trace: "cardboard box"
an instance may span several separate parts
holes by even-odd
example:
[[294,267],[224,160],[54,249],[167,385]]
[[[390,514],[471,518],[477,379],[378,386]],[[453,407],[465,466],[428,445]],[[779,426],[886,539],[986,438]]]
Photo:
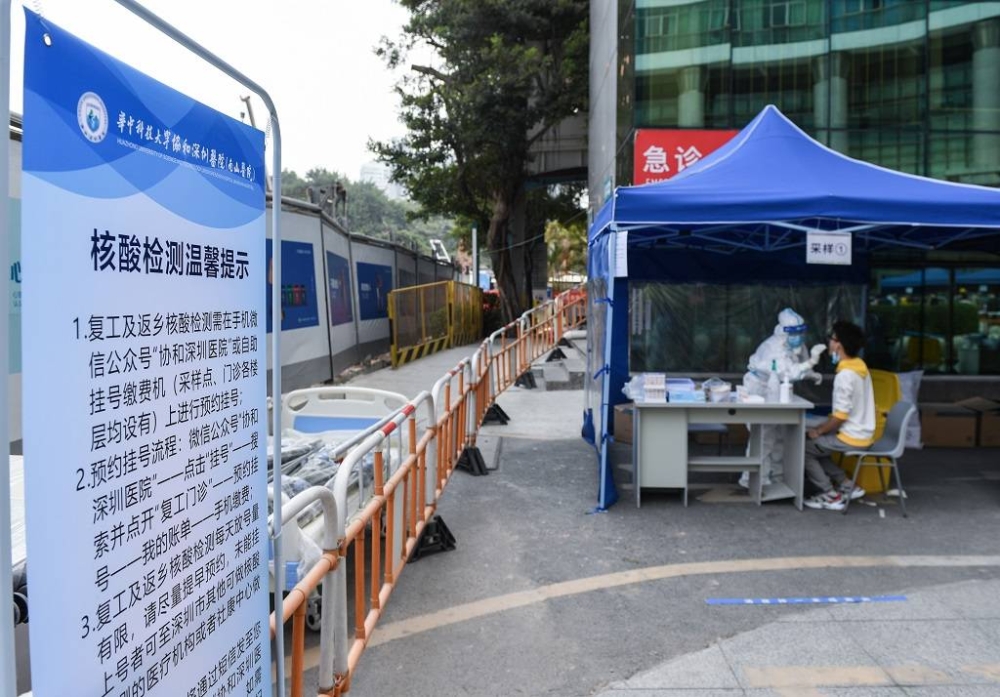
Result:
[[981,397],[975,397],[956,402],[956,404],[969,409],[976,413],[977,419],[977,436],[976,443],[981,447],[1000,447],[1000,403]]
[[696,443],[707,445],[720,445],[726,442],[727,432],[711,430],[698,430],[689,428],[689,436],[693,438]]
[[978,443],[980,447],[1000,447],[1000,410],[983,412],[980,416]]
[[615,442],[632,444],[633,440],[633,405],[630,403],[615,405],[614,410],[613,434]]
[[745,445],[749,439],[749,431],[745,424],[732,424],[727,424],[728,430],[727,443],[731,445]]
[[922,441],[926,447],[974,447],[976,443],[977,421],[977,412],[957,404],[921,404],[920,408]]
[[977,412],[983,412],[1000,410],[1000,402],[996,402],[992,400],[981,397],[974,397],[961,400],[954,403]]
[[724,434],[715,432],[694,432],[693,437],[696,443],[707,445],[718,445],[721,437],[723,445],[734,446],[744,445],[748,442],[749,432],[744,424],[725,424],[728,432]]

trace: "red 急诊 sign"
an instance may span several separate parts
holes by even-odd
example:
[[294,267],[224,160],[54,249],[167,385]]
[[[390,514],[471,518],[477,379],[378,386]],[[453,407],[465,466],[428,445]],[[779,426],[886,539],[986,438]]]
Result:
[[729,141],[739,130],[645,129],[637,129],[634,144],[634,162],[633,185],[640,185],[668,179],[694,164]]

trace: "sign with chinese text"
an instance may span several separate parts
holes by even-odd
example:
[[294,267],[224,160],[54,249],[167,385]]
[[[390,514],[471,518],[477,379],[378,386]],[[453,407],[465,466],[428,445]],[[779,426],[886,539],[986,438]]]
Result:
[[27,529],[31,563],[31,660],[33,693],[114,696],[264,695],[271,685],[268,617],[266,400],[264,135],[149,78],[26,11],[24,113],[22,207],[24,278],[23,317],[24,441]]
[[614,252],[615,256],[614,273],[615,277],[620,278],[628,276],[628,230],[620,230],[615,232],[615,248]]
[[635,136],[634,147],[634,162],[633,185],[641,185],[671,178],[728,142],[739,131],[733,130],[646,129],[638,129]]
[[845,265],[852,265],[852,233],[843,232],[809,231],[807,235],[806,248],[806,264]]

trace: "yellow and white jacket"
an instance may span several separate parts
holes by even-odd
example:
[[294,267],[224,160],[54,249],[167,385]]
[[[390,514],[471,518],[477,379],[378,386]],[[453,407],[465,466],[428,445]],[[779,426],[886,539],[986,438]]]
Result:
[[840,440],[852,446],[867,447],[873,443],[876,418],[873,383],[867,366],[861,358],[845,358],[838,363],[834,380],[833,389],[832,415],[844,421],[836,435]]

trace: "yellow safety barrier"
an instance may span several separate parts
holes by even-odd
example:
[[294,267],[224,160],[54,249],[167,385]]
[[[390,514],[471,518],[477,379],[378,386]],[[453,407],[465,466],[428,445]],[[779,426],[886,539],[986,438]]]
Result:
[[482,289],[477,286],[452,281],[449,290],[450,296],[449,300],[452,308],[451,319],[451,346],[463,345],[481,339],[483,335],[483,296]]
[[[530,311],[484,340],[475,353],[439,379],[430,393],[423,392],[393,415],[386,424],[366,436],[343,460],[334,479],[332,500],[328,489],[317,486],[298,495],[283,507],[285,524],[317,499],[322,501],[329,527],[322,557],[286,597],[271,619],[271,635],[291,619],[291,697],[301,697],[303,690],[305,616],[308,600],[322,584],[322,613],[318,675],[318,695],[330,697],[347,693],[361,658],[401,574],[427,526],[433,524],[438,501],[461,459],[475,446],[478,430],[495,399],[568,331],[584,322],[586,297],[582,291],[567,291],[548,303]],[[349,478],[370,453],[374,459],[374,488],[371,498],[348,520],[346,502]],[[353,575],[348,576],[345,562],[353,557]]]
[[471,342],[480,337],[482,332],[482,291],[478,287],[453,281],[444,281],[391,291],[388,296],[391,342],[390,352],[393,368],[421,357],[449,347]]

